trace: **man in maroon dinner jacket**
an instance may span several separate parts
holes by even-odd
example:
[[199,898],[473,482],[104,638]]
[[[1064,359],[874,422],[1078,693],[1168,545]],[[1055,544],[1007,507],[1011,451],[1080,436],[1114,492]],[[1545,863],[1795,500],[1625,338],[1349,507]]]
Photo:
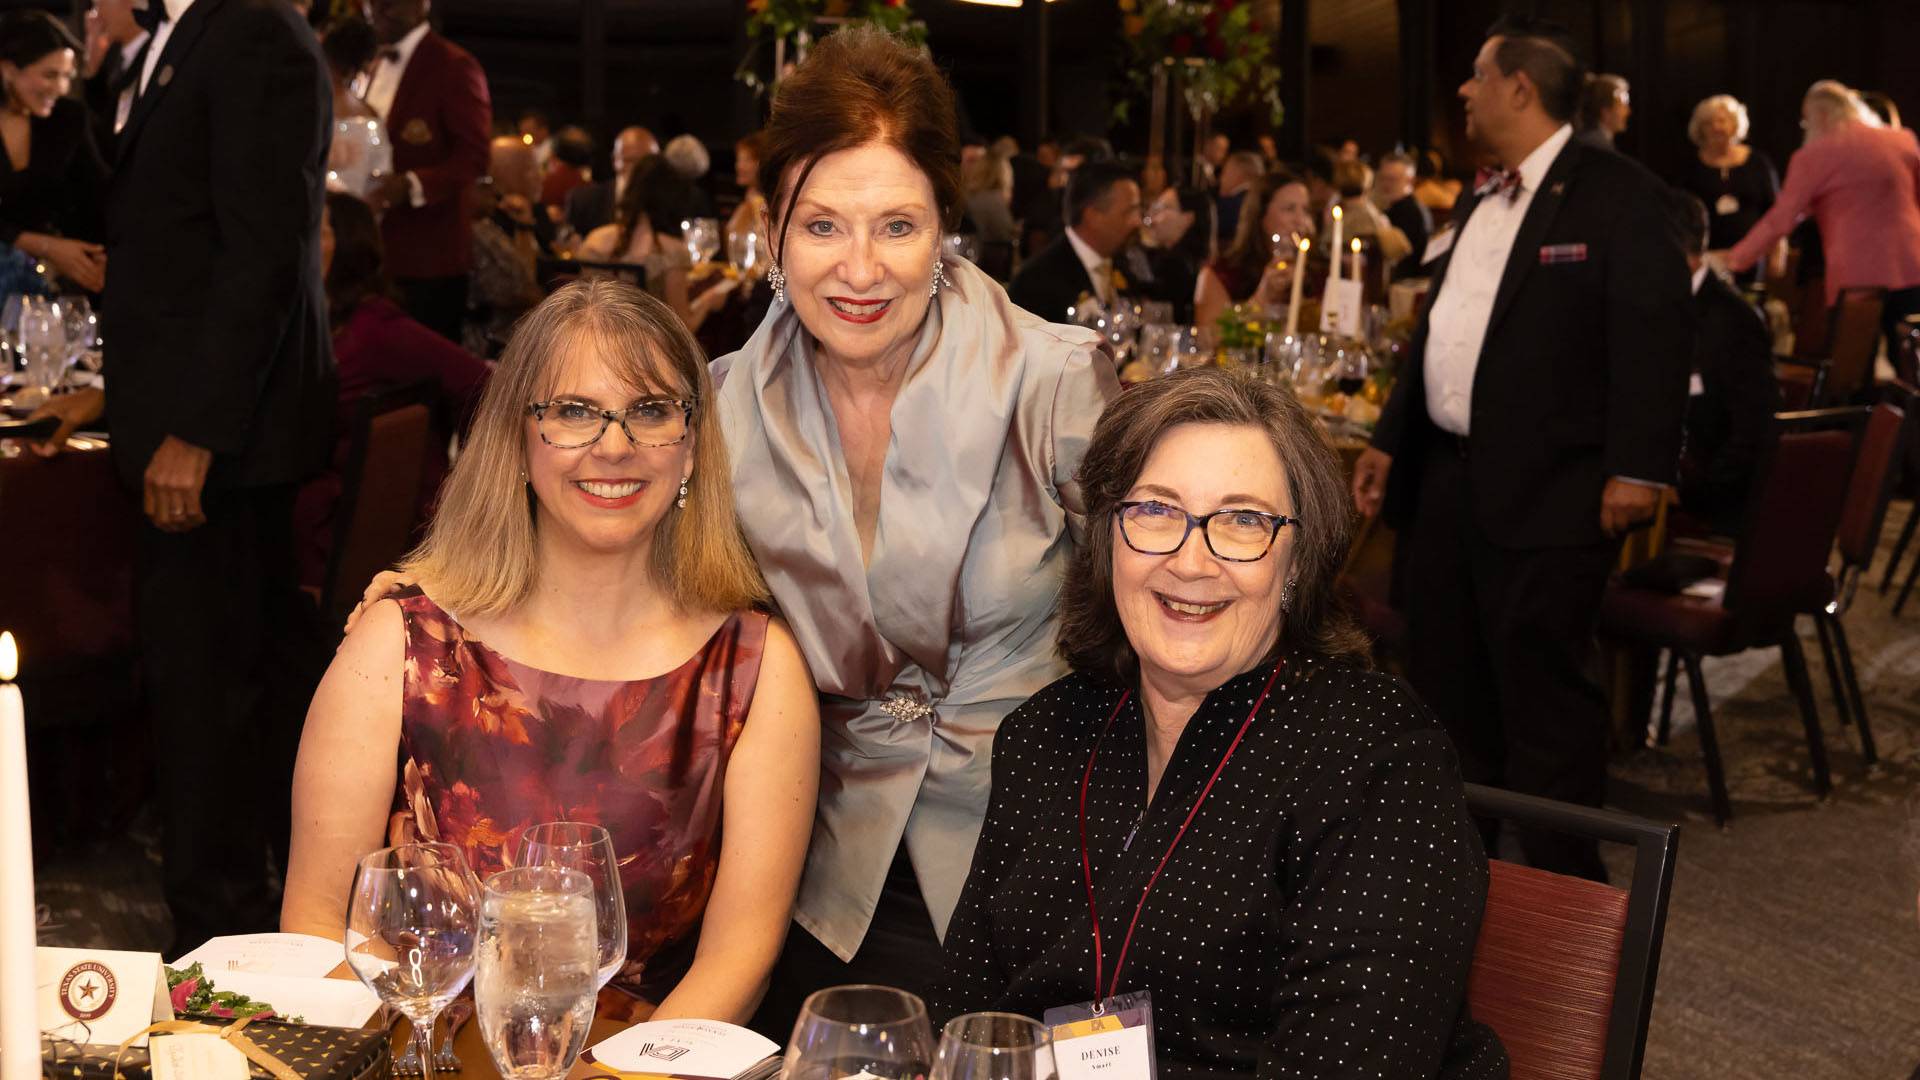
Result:
[[488,169],[492,114],[486,75],[473,56],[431,30],[427,22],[430,0],[364,0],[365,12],[382,47],[367,88],[366,101],[383,119],[393,145],[393,171],[373,197],[380,210],[388,267],[412,317],[454,341],[459,341],[466,308],[471,258],[468,201],[470,188]]

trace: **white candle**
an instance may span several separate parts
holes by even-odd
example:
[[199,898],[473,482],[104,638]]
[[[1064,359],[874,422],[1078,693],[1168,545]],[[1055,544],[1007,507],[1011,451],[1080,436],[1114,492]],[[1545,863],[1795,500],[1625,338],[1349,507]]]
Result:
[[42,1075],[37,1008],[35,954],[37,943],[23,698],[12,680],[17,672],[17,650],[12,633],[0,633],[0,1080],[28,1080]]
[[1352,261],[1352,278],[1357,282],[1362,281],[1362,272],[1363,268],[1362,243],[1360,237],[1353,237],[1350,242]]
[[1339,255],[1343,249],[1342,240],[1344,208],[1336,204],[1331,210],[1332,222],[1332,231],[1330,252],[1331,256],[1331,279],[1337,281],[1341,279],[1341,272]]
[[1286,335],[1291,338],[1296,337],[1302,296],[1302,285],[1306,275],[1307,255],[1311,240],[1303,237],[1298,240],[1297,255],[1293,268]]

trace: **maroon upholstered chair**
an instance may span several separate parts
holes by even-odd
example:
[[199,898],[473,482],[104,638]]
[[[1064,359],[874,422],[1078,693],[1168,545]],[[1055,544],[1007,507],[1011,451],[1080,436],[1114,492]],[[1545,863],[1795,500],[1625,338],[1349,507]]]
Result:
[[412,547],[418,512],[424,455],[435,451],[432,409],[437,392],[431,382],[419,382],[367,394],[358,405],[342,476],[342,487],[320,609],[327,616],[342,622],[367,581],[392,565]]
[[[1920,525],[1920,421],[1911,416],[1917,409],[1909,406],[1909,430],[1894,485],[1894,491],[1912,503],[1906,522],[1892,552],[1877,590],[1884,597],[1897,574],[1901,560]],[[1912,404],[1920,401],[1920,383],[1904,376],[1882,387],[1897,400],[1903,399]],[[1917,552],[1893,607],[1894,616],[1900,615],[1920,573],[1920,552]],[[1910,330],[1905,348],[1913,362],[1920,363],[1920,315],[1909,319]]]
[[1888,389],[1893,400],[1872,407],[1848,491],[1836,540],[1841,562],[1830,601],[1804,613],[1813,616],[1841,723],[1857,719],[1866,763],[1878,760],[1842,619],[1849,608],[1859,580],[1868,571],[1877,548],[1902,451],[1913,438],[1915,419],[1912,395],[1902,390]]
[[1488,894],[1467,989],[1470,1014],[1498,1034],[1509,1055],[1511,1080],[1631,1080],[1640,1074],[1677,848],[1678,828],[1611,811],[1571,805],[1476,785],[1466,785],[1467,803],[1476,816],[1634,846],[1635,856],[1630,889],[1555,874],[1499,860],[1490,860]]
[[1805,342],[1796,337],[1794,356],[1780,364],[1781,393],[1790,405],[1813,407],[1850,401],[1873,382],[1873,367],[1880,340],[1885,290],[1877,288],[1851,288],[1843,290],[1833,308],[1820,320],[1802,320],[1811,339]]
[[1663,740],[1670,718],[1675,660],[1685,665],[1694,703],[1716,821],[1725,824],[1731,814],[1720,753],[1699,658],[1729,655],[1755,648],[1779,647],[1790,686],[1800,707],[1818,794],[1824,797],[1831,790],[1828,763],[1805,661],[1793,624],[1796,614],[1823,608],[1834,596],[1828,565],[1843,511],[1867,409],[1848,408],[1777,414],[1771,438],[1760,453],[1747,512],[1721,594],[1717,598],[1675,594],[1615,581],[1603,596],[1601,633],[1616,641],[1671,650],[1660,734]]

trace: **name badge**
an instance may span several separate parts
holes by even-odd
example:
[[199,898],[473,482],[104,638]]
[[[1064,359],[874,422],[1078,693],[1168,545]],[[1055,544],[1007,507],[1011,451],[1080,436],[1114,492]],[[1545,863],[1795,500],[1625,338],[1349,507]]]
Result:
[[1730,193],[1721,195],[1715,202],[1715,213],[1721,216],[1728,216],[1738,213],[1740,209],[1740,202],[1737,196]]
[[1450,227],[1434,235],[1430,238],[1421,258],[1421,265],[1430,264],[1450,250],[1456,238],[1456,230]]
[[1689,397],[1695,397],[1705,395],[1705,388],[1703,380],[1700,374],[1696,372],[1690,376],[1689,389]]
[[1046,1010],[1042,1022],[1051,1029],[1054,1059],[1059,1080],[1155,1080],[1156,1074],[1151,1001],[1148,991],[1117,995],[1102,1002],[1089,1002]]

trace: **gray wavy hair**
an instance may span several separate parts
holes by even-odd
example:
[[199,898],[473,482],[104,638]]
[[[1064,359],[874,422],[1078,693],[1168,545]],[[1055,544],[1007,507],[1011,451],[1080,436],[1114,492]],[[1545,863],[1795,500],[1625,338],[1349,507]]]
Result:
[[1706,126],[1715,112],[1724,110],[1735,118],[1735,130],[1732,141],[1736,143],[1744,142],[1750,132],[1750,120],[1747,108],[1740,100],[1729,94],[1710,95],[1695,106],[1688,124],[1687,133],[1690,140],[1697,147],[1704,147],[1706,139]]

